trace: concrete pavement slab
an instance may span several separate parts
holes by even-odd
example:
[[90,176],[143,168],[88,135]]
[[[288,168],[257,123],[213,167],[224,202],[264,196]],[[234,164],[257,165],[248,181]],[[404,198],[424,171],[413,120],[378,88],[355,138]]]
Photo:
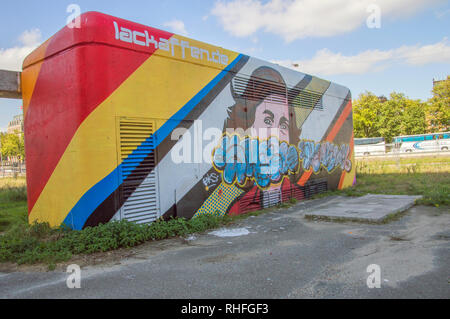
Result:
[[351,198],[338,196],[331,200],[312,208],[305,213],[305,218],[320,219],[343,220],[353,220],[365,222],[382,222],[389,216],[405,211],[413,206],[416,200],[421,198],[421,196],[395,195],[383,195],[369,194],[364,196]]

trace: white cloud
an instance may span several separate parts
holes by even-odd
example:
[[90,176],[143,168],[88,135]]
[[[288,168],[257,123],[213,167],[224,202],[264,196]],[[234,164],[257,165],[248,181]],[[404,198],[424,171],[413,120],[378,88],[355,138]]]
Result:
[[249,36],[260,30],[276,34],[282,37],[288,42],[307,37],[323,37],[341,34],[354,30],[365,24],[370,14],[367,10],[370,4],[375,4],[380,7],[382,20],[387,17],[392,18],[412,14],[424,7],[437,3],[443,2],[443,0],[361,0],[357,1],[353,0],[270,0],[263,4],[261,0],[234,0],[227,2],[219,0],[215,4],[210,14],[217,16],[225,30],[236,36],[241,37]]
[[449,14],[450,14],[450,9],[446,9],[448,10],[441,11],[437,11],[435,12],[435,16],[439,19],[443,18],[444,17]]
[[41,37],[42,37],[41,33],[39,29],[30,29],[32,30],[27,30],[22,33],[19,38],[19,40],[23,45],[28,46],[33,46],[38,45],[41,41]]
[[411,47],[405,46],[397,49],[397,55],[404,58],[408,64],[415,65],[422,65],[439,62],[444,63],[450,63],[450,44],[447,38],[444,38],[443,40],[435,44],[421,46],[415,45],[417,46]]
[[38,47],[41,41],[41,33],[39,29],[33,29],[31,30],[26,30],[19,36],[18,41],[20,42],[20,46],[16,46],[11,48],[0,48],[0,69],[3,69],[17,71],[21,71],[24,58],[36,48]]
[[168,21],[163,24],[164,26],[169,28],[175,33],[182,35],[187,36],[188,34],[187,30],[186,30],[184,22],[180,20],[174,19],[175,20]]
[[416,66],[432,63],[450,63],[450,43],[446,37],[443,40],[434,44],[421,46],[420,45],[408,46],[403,46],[395,49],[387,50],[368,50],[354,55],[346,56],[340,53],[335,53],[327,49],[319,50],[311,59],[305,60],[296,60],[272,61],[272,62],[297,70],[307,73],[321,75],[352,74],[362,74],[370,72],[379,71],[389,67],[393,64],[406,63],[404,64]]

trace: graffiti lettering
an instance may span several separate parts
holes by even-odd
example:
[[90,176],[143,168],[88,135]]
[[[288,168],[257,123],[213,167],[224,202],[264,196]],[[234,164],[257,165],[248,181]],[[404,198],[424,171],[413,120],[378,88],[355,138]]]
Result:
[[219,181],[219,177],[216,173],[212,173],[207,175],[202,179],[202,181],[204,185],[206,190],[208,191],[210,187],[212,187],[216,186],[218,181]]
[[348,158],[350,154],[350,149],[349,145],[338,145],[328,142],[317,143],[313,141],[303,140],[299,142],[298,148],[285,142],[280,142],[277,137],[273,136],[264,140],[260,140],[257,138],[249,137],[241,138],[237,135],[230,135],[226,134],[221,139],[218,147],[213,150],[213,163],[216,170],[222,173],[223,181],[227,184],[232,184],[236,182],[240,185],[244,185],[248,179],[253,179],[258,187],[262,188],[266,188],[273,184],[279,184],[285,175],[297,172],[301,160],[304,171],[312,169],[315,173],[319,172],[321,166],[325,167],[328,173],[331,173],[334,169],[338,167],[348,172],[352,169],[352,161]]
[[224,182],[228,184],[232,184],[236,181],[239,185],[243,185],[250,178],[254,179],[257,185],[262,188],[278,183],[282,180],[283,176],[296,171],[298,167],[298,154],[295,146],[289,145],[285,142],[280,142],[277,137],[271,137],[265,140],[260,141],[256,138],[246,137],[242,139],[236,135],[229,136],[225,135],[221,140],[218,148],[213,151],[213,163],[217,170],[222,172]]
[[348,157],[350,153],[350,149],[349,145],[341,145],[341,146],[327,142],[318,143],[311,141],[301,140],[298,145],[300,159],[302,160],[303,168],[305,170],[313,169],[313,171],[317,173],[320,169],[321,165],[324,166],[329,173],[335,168],[339,166],[342,169],[348,172],[351,170],[352,164]]

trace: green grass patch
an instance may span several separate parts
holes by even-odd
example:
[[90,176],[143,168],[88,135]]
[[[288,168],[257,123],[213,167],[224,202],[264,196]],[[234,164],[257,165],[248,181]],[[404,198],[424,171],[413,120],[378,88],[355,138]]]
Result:
[[119,221],[114,221],[94,227],[88,227],[80,231],[74,231],[63,227],[51,228],[45,223],[31,225],[23,224],[16,224],[0,237],[0,262],[10,262],[21,264],[46,263],[52,269],[56,263],[67,261],[74,255],[104,252],[122,248],[134,247],[145,242],[183,236],[194,233],[202,232],[232,223],[243,217],[239,216],[234,217],[224,216],[203,215],[189,220],[181,218],[173,219],[166,221],[158,220],[150,224],[136,224],[125,220]]
[[25,178],[0,178],[0,233],[1,233],[9,229],[15,225],[25,225],[27,222],[27,198],[25,182]]
[[369,165],[381,165],[379,164],[389,165],[418,164],[416,165],[429,164],[437,164],[450,165],[450,156],[434,155],[428,156],[416,156],[394,157],[389,157],[379,158],[375,157],[371,158],[357,158],[356,160],[357,164],[366,163]]
[[15,225],[23,224],[21,225],[27,224],[27,216],[28,218],[27,209],[27,201],[20,201],[18,202],[0,202],[0,233],[4,232],[9,229]]
[[13,202],[22,202],[27,200],[26,184],[26,180],[22,176],[17,178],[0,178],[0,203]]
[[331,191],[314,197],[318,198],[331,195],[362,196],[369,193],[376,194],[405,195],[421,195],[424,197],[416,202],[419,204],[433,206],[450,206],[450,157],[429,156],[431,157],[403,158],[396,159],[388,158],[384,160],[380,159],[358,159],[356,162],[357,175],[356,179],[357,183],[356,186],[339,191]]
[[438,206],[450,205],[450,173],[446,172],[438,173],[415,173],[405,174],[397,173],[377,174],[375,175],[361,174],[357,177],[357,185],[353,190],[349,189],[343,192],[350,195],[367,193],[401,195],[421,195],[424,197],[416,202],[419,204]]
[[296,204],[296,199],[273,207],[236,216],[203,215],[187,220],[183,218],[171,219],[167,221],[158,220],[150,224],[138,224],[124,220],[120,221],[114,221],[94,227],[88,227],[80,231],[75,231],[64,227],[52,228],[46,223],[29,225],[25,223],[17,223],[0,237],[0,262],[11,262],[19,264],[28,264],[43,263],[48,265],[49,270],[54,269],[57,263],[70,260],[74,255],[89,254],[114,250],[121,248],[127,248],[136,246],[148,241],[154,241],[177,237],[184,237],[190,234],[202,232],[231,224],[251,216],[256,216],[279,209],[287,208]]

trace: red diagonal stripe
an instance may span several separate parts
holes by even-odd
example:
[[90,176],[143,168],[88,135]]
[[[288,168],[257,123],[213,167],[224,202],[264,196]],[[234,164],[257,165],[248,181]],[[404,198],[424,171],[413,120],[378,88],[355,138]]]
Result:
[[[348,117],[350,115],[352,108],[352,106],[351,99],[347,104],[342,113],[336,122],[333,128],[328,135],[325,140],[325,141],[332,142],[341,128],[345,121]],[[309,179],[313,171],[312,168],[308,171],[304,172],[298,181],[297,184],[301,186],[304,186],[305,184]]]
[[[90,113],[124,82],[155,50],[148,48],[143,52],[122,48],[114,45],[116,40],[112,19],[125,23],[121,20],[95,13],[89,13],[85,20],[94,26],[97,22],[97,28],[92,28],[89,24],[82,33],[75,34],[73,30],[64,28],[53,37],[47,49],[47,55],[54,54],[43,63],[29,106],[25,125],[27,172],[28,204],[30,212],[60,159],[78,128]],[[153,34],[170,39],[173,34],[153,29]],[[71,38],[75,42],[80,44],[62,52],[54,53],[70,44]],[[85,41],[97,41],[99,38],[103,44],[91,43]],[[107,35],[112,45],[105,43]],[[92,19],[100,19],[93,23]],[[138,29],[143,27],[136,24]],[[100,29],[103,33],[98,35]]]

